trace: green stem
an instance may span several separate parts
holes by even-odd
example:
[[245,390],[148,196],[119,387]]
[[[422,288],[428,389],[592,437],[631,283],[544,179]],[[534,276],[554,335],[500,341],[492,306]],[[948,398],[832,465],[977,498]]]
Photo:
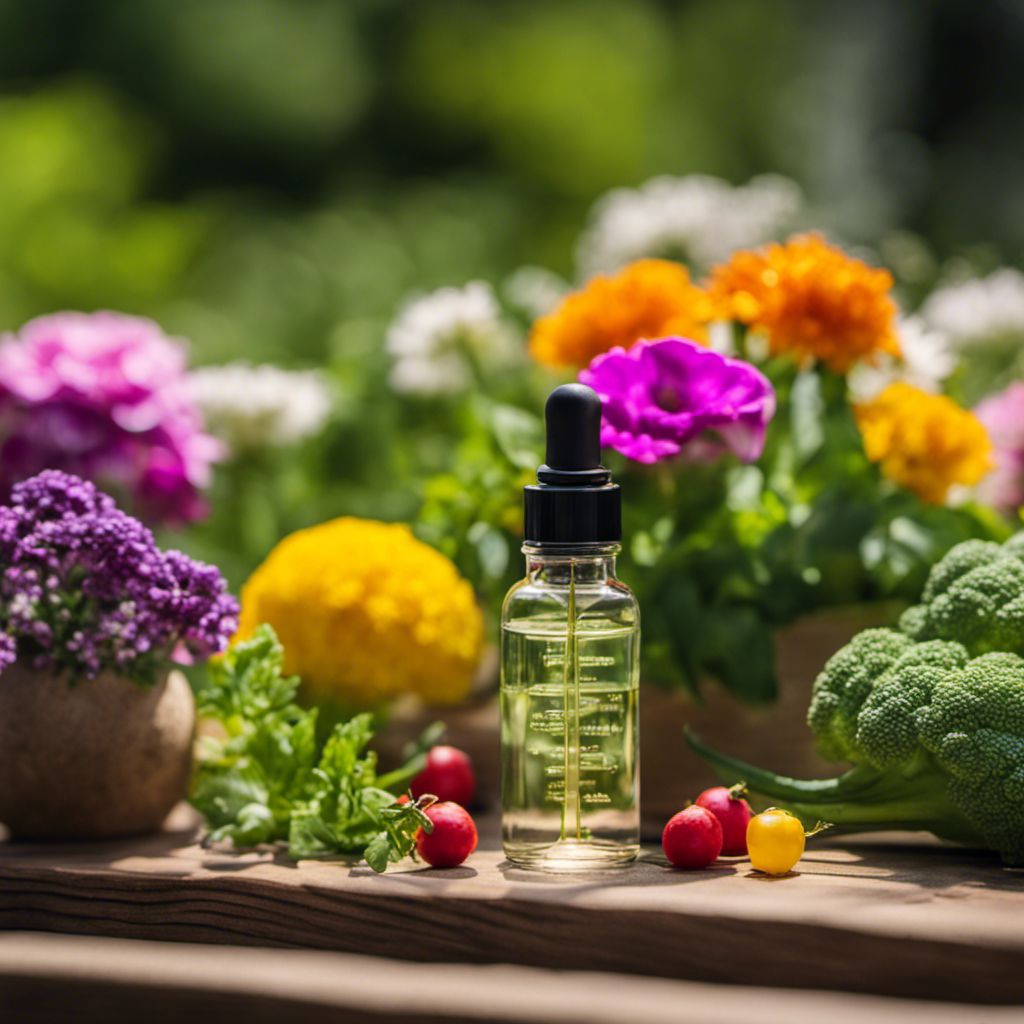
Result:
[[837,778],[826,780],[798,780],[780,776],[719,753],[699,742],[687,728],[684,735],[692,749],[715,769],[725,784],[743,778],[750,790],[774,800],[807,823],[823,819],[842,832],[925,830],[950,841],[985,844],[976,830],[947,796],[949,778],[926,757],[898,769],[881,771],[867,766],[857,766]]
[[786,802],[785,808],[806,823],[824,819],[836,833],[851,834],[861,832],[892,831],[927,831],[946,840],[974,845],[988,845],[956,808],[945,799],[933,800],[927,796],[874,804],[829,804]]
[[427,761],[427,752],[420,752],[402,766],[378,778],[375,783],[377,787],[386,791],[400,794],[407,789],[413,778],[423,770]]
[[768,797],[791,801],[824,802],[838,799],[870,785],[878,780],[880,773],[873,769],[859,766],[837,778],[824,780],[798,780],[773,773],[720,753],[701,743],[687,727],[685,738],[690,747],[715,770],[725,784],[730,785],[742,780],[749,789]]

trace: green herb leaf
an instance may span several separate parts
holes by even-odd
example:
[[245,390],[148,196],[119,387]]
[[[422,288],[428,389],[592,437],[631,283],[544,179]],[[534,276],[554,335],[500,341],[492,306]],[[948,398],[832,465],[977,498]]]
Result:
[[282,678],[283,650],[273,630],[268,626],[262,626],[249,639],[234,646],[208,664],[208,683],[198,694],[197,711],[200,716],[217,718],[234,732],[246,724],[255,725],[265,715],[285,711],[293,703],[298,687],[298,679],[294,677]]
[[263,625],[249,640],[236,646],[210,667],[208,686],[199,692],[199,713],[220,722],[223,739],[207,739],[203,760],[198,765],[190,802],[206,817],[212,840],[230,839],[239,846],[287,840],[290,854],[295,859],[341,856],[356,859],[365,857],[376,872],[412,853],[418,828],[433,829],[423,810],[432,798],[409,804],[396,804],[393,790],[408,782],[424,766],[425,752],[445,728],[438,722],[419,739],[414,756],[403,767],[378,780],[376,753],[363,751],[373,735],[373,715],[362,714],[335,726],[320,751],[316,741],[317,710],[306,710],[293,703],[298,681],[281,677],[283,650],[271,628]]
[[366,862],[375,873],[384,873],[389,862],[392,848],[388,834],[381,831],[371,842],[366,849],[365,856]]

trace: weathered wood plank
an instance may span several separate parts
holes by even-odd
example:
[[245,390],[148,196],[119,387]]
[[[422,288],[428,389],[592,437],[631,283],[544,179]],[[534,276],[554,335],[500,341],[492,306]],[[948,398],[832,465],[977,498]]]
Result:
[[725,983],[833,989],[920,998],[1024,1004],[1024,873],[1005,870],[991,856],[920,841],[918,846],[835,839],[811,848],[794,875],[777,880],[755,874],[744,861],[724,862],[705,872],[676,873],[652,850],[637,867],[607,876],[545,876],[511,869],[491,840],[458,870],[437,871],[410,864],[382,875],[337,863],[292,863],[275,850],[236,853],[203,849],[187,829],[135,841],[57,846],[0,844],[0,928],[225,944],[302,947],[422,961],[500,963],[598,970]]
[[181,1021],[241,1019],[250,1024],[352,1024],[372,1021],[443,1024],[633,1024],[637,1021],[659,1021],[668,1024],[787,1024],[804,1019],[842,1024],[1004,1024],[1021,1019],[1018,1007],[985,1008],[847,994],[726,986],[594,973],[560,972],[512,966],[423,965],[343,954],[290,950],[273,951],[19,933],[0,934],[0,1000],[6,1024],[40,1024],[73,1019],[80,1024],[177,1024]]

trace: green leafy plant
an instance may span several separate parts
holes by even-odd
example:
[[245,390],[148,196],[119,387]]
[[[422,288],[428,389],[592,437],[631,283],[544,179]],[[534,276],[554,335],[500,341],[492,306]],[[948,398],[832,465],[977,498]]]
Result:
[[364,750],[374,734],[372,714],[362,714],[335,726],[323,744],[317,743],[317,709],[303,709],[295,701],[299,680],[282,676],[283,650],[272,629],[264,625],[248,640],[238,644],[209,665],[208,681],[198,694],[198,714],[216,724],[219,736],[204,736],[190,801],[207,819],[210,841],[232,840],[236,847],[284,841],[293,859],[339,856],[365,860],[376,872],[414,852],[416,832],[433,828],[423,810],[434,800],[431,796],[403,803],[396,798],[425,765],[430,739],[439,733],[436,724],[412,751],[404,766],[388,774],[378,776],[376,753]]

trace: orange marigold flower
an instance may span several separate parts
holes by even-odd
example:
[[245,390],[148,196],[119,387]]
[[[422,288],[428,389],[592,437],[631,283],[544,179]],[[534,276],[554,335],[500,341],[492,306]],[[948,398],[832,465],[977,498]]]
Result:
[[897,306],[889,294],[894,281],[888,271],[871,267],[828,244],[819,235],[811,234],[793,237],[784,244],[774,244],[756,251],[741,251],[712,271],[708,288],[717,319],[736,320],[766,334],[771,353],[789,353],[802,363],[816,358],[838,373],[846,373],[856,362],[882,352],[899,357],[900,349],[896,330]]
[[553,311],[536,322],[530,336],[530,353],[537,361],[552,367],[588,365],[594,357],[616,347],[629,348],[638,340],[677,335],[707,343],[706,325],[711,318],[711,306],[706,293],[692,282],[686,269],[676,262],[650,259],[635,262],[613,276],[595,276],[581,290],[570,295]]
[[953,485],[971,486],[979,482],[994,466],[993,445],[983,425],[975,416],[945,396],[928,393],[901,382],[892,384],[871,401],[854,407],[868,459],[880,464],[883,474],[931,504],[942,504]]

